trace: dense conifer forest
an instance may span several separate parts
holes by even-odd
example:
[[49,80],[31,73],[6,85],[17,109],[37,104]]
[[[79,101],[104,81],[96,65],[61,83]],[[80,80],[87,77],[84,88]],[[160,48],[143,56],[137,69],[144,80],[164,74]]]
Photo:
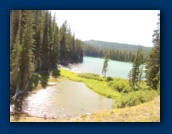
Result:
[[55,14],[53,16],[50,11],[46,10],[11,10],[10,13],[10,83],[11,87],[15,87],[18,85],[21,90],[27,88],[27,84],[31,77],[32,77],[33,73],[38,72],[44,74],[48,74],[51,69],[57,69],[57,63],[65,65],[69,63],[75,63],[83,61],[83,52],[81,46],[82,41],[76,38],[74,34],[71,30],[66,20],[61,27],[57,25]]

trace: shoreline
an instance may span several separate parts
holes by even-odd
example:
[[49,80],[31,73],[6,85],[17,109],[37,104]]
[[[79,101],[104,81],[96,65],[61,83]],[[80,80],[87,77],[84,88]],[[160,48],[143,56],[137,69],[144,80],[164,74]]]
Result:
[[[106,93],[108,94],[103,94],[103,92],[99,92],[102,90],[97,90],[97,88],[98,88],[102,89],[102,87],[106,82],[106,85],[107,85],[106,78],[105,78],[98,76],[95,75],[94,79],[85,78],[85,77],[80,78],[78,73],[71,72],[67,70],[61,69],[60,68],[61,76],[57,78],[59,79],[53,80],[52,78],[48,79],[48,82],[54,82],[53,84],[58,82],[61,79],[65,78],[70,80],[84,83],[87,87],[99,94],[105,96],[109,98],[113,98],[114,100],[114,97],[121,97],[121,93],[120,95],[119,92],[114,92],[116,93],[112,95],[111,96],[112,92]],[[119,107],[118,109],[111,109],[103,111],[98,111],[89,115],[83,115],[79,117],[72,118],[56,119],[50,119],[43,117],[30,117],[30,115],[24,114],[22,113],[18,114],[17,118],[11,114],[10,115],[10,122],[16,121],[32,122],[38,121],[45,122],[59,122],[57,121],[61,122],[65,121],[69,122],[74,121],[83,121],[83,118],[86,122],[86,117],[94,118],[98,118],[95,116],[99,116],[99,114],[108,113],[104,111],[109,111],[108,115],[111,116],[112,113],[110,111],[118,110],[120,111]],[[96,87],[96,85],[91,85],[92,81],[93,83],[97,83],[99,85],[100,83],[103,84],[103,85],[101,85],[95,89],[92,87]],[[32,91],[37,91],[43,89],[39,87]],[[108,86],[105,86],[104,85],[103,90],[105,88],[109,88]],[[139,105],[142,105],[146,103],[143,103]],[[147,103],[151,102],[150,100],[149,102],[145,102]],[[139,106],[138,104],[137,106],[133,106],[135,107]],[[53,81],[55,80],[56,82]],[[97,81],[101,81],[99,82],[98,82]],[[128,107],[131,108],[133,107]],[[98,119],[93,119],[96,120]],[[94,120],[89,120],[92,121]],[[108,89],[110,90],[112,89]],[[17,119],[18,118],[20,119]]]

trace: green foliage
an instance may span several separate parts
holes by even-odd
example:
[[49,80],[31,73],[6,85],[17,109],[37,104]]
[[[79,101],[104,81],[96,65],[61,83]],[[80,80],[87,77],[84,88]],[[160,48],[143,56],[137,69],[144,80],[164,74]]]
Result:
[[118,78],[114,78],[116,79],[113,79],[113,81],[111,81],[110,80],[109,85],[112,89],[121,93],[126,93],[130,92],[131,89],[128,84],[127,80],[122,79]]
[[59,45],[58,36],[59,32],[58,34],[58,29],[56,21],[55,14],[54,15],[53,20],[51,25],[51,29],[52,33],[50,40],[51,38],[51,40],[49,44],[49,56],[50,56],[49,60],[49,64],[50,68],[55,68],[58,66],[56,65],[59,59]]
[[106,73],[108,69],[106,68],[108,67],[109,55],[107,54],[104,59],[103,69],[102,70],[102,75],[104,72],[104,77],[106,77]]
[[77,39],[75,39],[74,35],[72,35],[70,28],[69,26],[68,28],[68,24],[66,20],[62,25],[59,30],[58,38],[60,46],[60,64],[67,65],[69,62],[72,63],[82,62],[83,60],[83,51],[81,47],[82,43],[82,41]]
[[149,55],[148,59],[146,63],[146,73],[147,83],[150,87],[154,89],[158,89],[158,84],[160,81],[160,19],[159,17],[159,22],[157,23],[158,27],[154,32],[153,36],[153,40],[154,46],[151,51]]
[[20,70],[21,54],[22,49],[21,46],[19,36],[19,32],[18,30],[16,37],[16,41],[14,45],[13,49],[10,56],[10,69],[14,71],[10,73],[10,83],[11,85],[15,85],[15,87],[17,83],[20,79]]
[[151,100],[157,96],[159,94],[155,91],[153,90],[141,90],[137,91],[133,91],[129,93],[124,95],[120,98],[117,98],[115,103],[115,107],[118,108],[128,107],[135,106],[142,103],[147,102]]
[[34,42],[33,35],[34,35],[33,26],[33,11],[31,10],[26,10],[24,14],[24,21],[25,23],[23,28],[22,43],[21,61],[20,69],[21,71],[21,82],[20,87],[21,89],[25,89],[26,85],[27,81],[28,82],[32,75],[34,70],[33,69],[33,54],[32,50]]
[[142,68],[140,69],[141,64],[143,64],[143,58],[142,49],[140,47],[140,45],[137,51],[137,52],[133,65],[132,69],[129,73],[129,78],[130,86],[135,89],[139,89],[140,87],[140,83],[142,75],[143,70]]
[[47,10],[11,10],[10,13],[10,71],[10,81],[11,87],[15,88],[18,82],[20,90],[21,89],[25,88],[26,84],[31,78],[34,72],[50,75],[50,70],[57,70],[52,72],[53,76],[57,77],[59,74],[58,70],[57,65],[61,60],[65,59],[66,64],[74,62],[82,62],[83,58],[83,52],[81,47],[82,41],[75,38],[68,27],[67,22],[60,28],[58,27],[55,16],[52,18],[51,12]]
[[44,12],[41,10],[35,10],[35,14],[34,25],[34,29],[35,33],[34,36],[35,41],[33,47],[33,51],[35,58],[35,68],[36,70],[40,70],[41,68],[41,60],[42,62],[41,58],[42,46],[44,31]]
[[48,74],[49,62],[49,54],[48,49],[49,41],[48,34],[49,36],[48,31],[48,18],[49,14],[48,16],[48,11],[45,12],[45,16],[44,20],[45,20],[44,26],[44,30],[43,39],[42,45],[41,49],[42,47],[41,52],[41,70],[45,72],[45,74]]
[[108,82],[113,80],[113,78],[112,77],[108,77],[107,76],[106,81],[108,81]]
[[98,93],[114,100],[114,106],[118,108],[134,106],[151,100],[160,94],[157,91],[147,88],[146,83],[143,81],[142,81],[140,86],[142,87],[140,90],[136,91],[129,86],[128,82],[129,81],[125,79],[115,78],[114,77],[112,81],[107,81],[106,78],[100,76],[95,74],[85,73],[87,74],[78,74],[68,71],[69,70],[60,69],[61,76],[63,76],[68,78],[72,80],[79,81],[84,83],[91,89]]
[[[88,40],[90,41],[85,41],[82,46],[83,46],[83,49],[86,56],[100,57],[104,57],[108,52],[110,55],[110,59],[115,60],[128,62],[132,62],[134,61],[138,46],[136,45],[127,44],[111,42],[98,41],[94,40]],[[143,50],[143,59],[145,63],[145,61],[147,56],[151,49],[152,48],[148,47],[141,46],[141,47]]]

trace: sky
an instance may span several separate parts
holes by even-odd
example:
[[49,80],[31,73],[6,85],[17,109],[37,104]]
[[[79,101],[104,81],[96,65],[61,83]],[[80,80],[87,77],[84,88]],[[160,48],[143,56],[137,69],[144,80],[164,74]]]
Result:
[[75,37],[82,40],[82,41],[94,39],[95,40],[105,41],[110,42],[114,42],[132,44],[146,46],[151,47],[153,46],[152,42],[152,38],[153,32],[157,27],[158,18],[157,14],[160,13],[160,10],[51,10],[52,14],[56,13],[56,19],[58,26],[61,26],[65,20],[67,21],[70,26],[72,33],[75,33]]

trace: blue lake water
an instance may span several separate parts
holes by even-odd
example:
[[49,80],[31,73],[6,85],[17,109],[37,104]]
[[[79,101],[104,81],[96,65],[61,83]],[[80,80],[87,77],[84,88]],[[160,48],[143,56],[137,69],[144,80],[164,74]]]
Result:
[[[69,63],[69,67],[68,69],[72,71],[81,73],[86,72],[98,74],[102,76],[102,71],[104,60],[103,58],[99,58],[89,57],[85,56],[83,62],[84,63],[70,64]],[[129,71],[132,69],[132,63],[123,62],[111,60],[109,60],[108,65],[108,72],[107,70],[106,76],[117,77],[124,78],[128,78]]]

